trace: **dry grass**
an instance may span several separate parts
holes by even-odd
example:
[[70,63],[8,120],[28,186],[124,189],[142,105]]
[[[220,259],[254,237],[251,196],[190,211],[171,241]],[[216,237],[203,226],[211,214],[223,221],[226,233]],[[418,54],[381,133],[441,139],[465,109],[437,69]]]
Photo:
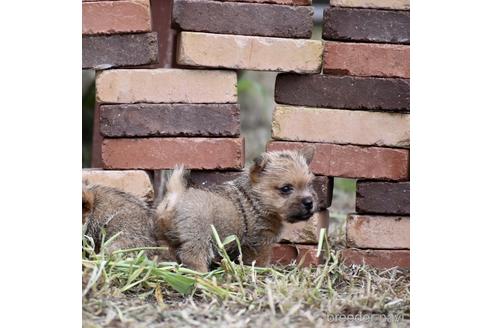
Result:
[[[314,268],[301,268],[294,265],[287,267],[259,268],[231,262],[224,252],[220,267],[206,274],[200,274],[170,262],[157,263],[146,258],[142,249],[115,253],[110,256],[103,249],[97,254],[90,239],[83,237],[83,322],[85,327],[179,327],[188,326],[241,327],[252,326],[283,327],[288,326],[311,327],[326,327],[365,326],[374,327],[409,326],[410,301],[409,272],[395,269],[380,271],[364,266],[345,266],[339,262],[339,251],[328,247],[326,241],[322,246],[328,260],[325,265]],[[219,249],[223,249],[223,243],[238,242],[231,236],[222,241],[215,239]],[[339,316],[336,322],[335,315]]]

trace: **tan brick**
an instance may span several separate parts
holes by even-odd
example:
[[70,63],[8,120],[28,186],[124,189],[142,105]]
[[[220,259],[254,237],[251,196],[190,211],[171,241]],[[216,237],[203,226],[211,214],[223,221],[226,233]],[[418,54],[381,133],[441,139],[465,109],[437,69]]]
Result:
[[319,239],[319,231],[323,228],[328,229],[329,219],[329,210],[325,210],[320,212],[315,213],[308,221],[299,222],[295,223],[285,223],[281,236],[281,241],[286,242],[296,243],[303,244],[317,244]]
[[324,263],[324,257],[322,252],[320,258],[316,257],[317,251],[317,246],[313,245],[284,244],[275,244],[272,249],[272,257],[271,262],[275,265],[288,265],[293,263],[298,264],[302,263],[301,267],[317,266],[318,265]]
[[177,60],[179,64],[194,66],[272,71],[306,73],[318,73],[321,69],[323,47],[321,41],[313,40],[277,38],[249,36],[212,34],[207,33],[181,32],[179,40]]
[[[315,154],[310,167],[315,174],[337,177],[388,180],[408,180],[409,176],[409,151],[405,149],[396,149],[377,147],[364,147],[348,145],[343,145],[316,143],[311,143],[315,148]],[[268,150],[299,149],[305,147],[307,143],[297,142],[287,142],[275,141],[268,144]]]
[[342,144],[371,145],[377,146],[410,147],[410,118],[409,114],[344,110],[319,108],[297,107],[277,105],[273,114],[272,133],[272,139],[296,141],[323,142]]
[[123,1],[108,1],[88,2],[82,3],[82,32],[84,35],[95,34],[110,34],[123,33],[150,32],[152,29],[151,22],[150,5],[149,0],[127,0]]
[[134,195],[142,199],[147,202],[152,202],[154,196],[154,192],[152,184],[148,175],[145,171],[136,170],[116,171],[110,171],[94,169],[83,169],[82,174],[82,178],[83,182],[92,185],[96,184],[115,188]]
[[345,75],[364,76],[410,78],[410,46],[404,45],[400,45],[365,43],[357,43],[335,42],[329,41],[325,43],[323,69],[324,73]]
[[244,138],[139,138],[137,139],[104,139],[102,145],[102,158],[104,167],[111,169],[169,169],[173,168],[178,164],[184,164],[186,168],[193,169],[204,169],[208,170],[217,169],[241,169],[244,164]]
[[342,250],[341,254],[342,260],[346,265],[360,265],[364,264],[381,269],[386,269],[396,267],[410,269],[410,250],[364,250],[351,248]]
[[400,10],[410,10],[410,0],[330,0],[330,5],[333,6],[345,7],[364,8],[389,9]]
[[410,222],[409,217],[397,216],[375,216],[350,214],[347,219],[346,234],[348,247],[382,249],[410,249]]
[[116,69],[100,72],[96,77],[96,93],[97,101],[101,103],[136,103],[140,102],[155,103],[237,103],[236,87],[237,79],[236,72],[213,70],[159,69]]

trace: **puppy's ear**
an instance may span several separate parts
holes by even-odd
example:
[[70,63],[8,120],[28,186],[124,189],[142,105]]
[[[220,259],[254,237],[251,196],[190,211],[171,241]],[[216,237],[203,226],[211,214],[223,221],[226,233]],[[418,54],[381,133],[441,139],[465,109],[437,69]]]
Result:
[[299,153],[305,158],[308,165],[312,162],[313,156],[314,158],[315,147],[311,145],[309,145],[299,150]]
[[95,198],[94,192],[91,191],[84,187],[82,190],[82,222],[84,225],[87,214],[93,209]]
[[251,182],[256,183],[258,180],[262,172],[265,168],[268,161],[268,156],[264,153],[254,159],[252,164],[250,168],[250,176]]

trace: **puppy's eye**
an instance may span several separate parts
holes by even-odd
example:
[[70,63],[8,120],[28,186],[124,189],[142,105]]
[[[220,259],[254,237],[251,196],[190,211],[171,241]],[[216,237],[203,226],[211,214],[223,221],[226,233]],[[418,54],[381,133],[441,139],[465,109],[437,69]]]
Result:
[[293,190],[293,186],[289,184],[287,185],[285,185],[280,188],[281,193],[286,194],[288,194],[292,192]]

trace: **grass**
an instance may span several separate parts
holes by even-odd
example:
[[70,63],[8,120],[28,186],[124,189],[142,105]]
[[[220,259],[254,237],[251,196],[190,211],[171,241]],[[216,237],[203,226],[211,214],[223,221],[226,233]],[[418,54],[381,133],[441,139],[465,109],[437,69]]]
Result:
[[380,271],[364,266],[346,266],[340,263],[338,250],[330,248],[325,237],[320,238],[320,245],[328,260],[321,266],[306,269],[295,265],[285,267],[262,268],[231,262],[224,249],[224,245],[238,241],[233,235],[221,241],[215,233],[214,239],[222,259],[219,268],[204,274],[183,267],[173,262],[157,262],[147,258],[143,249],[124,250],[108,255],[105,249],[118,235],[104,242],[100,252],[95,252],[92,240],[84,235],[83,240],[82,279],[83,283],[83,320],[85,327],[115,326],[120,327],[153,327],[212,326],[217,327],[276,326],[318,326],[326,327],[328,322],[336,315],[354,320],[334,322],[335,326],[342,327],[358,318],[371,327],[387,327],[387,318],[394,318],[392,326],[408,326],[410,306],[409,295],[409,272],[393,269]]

